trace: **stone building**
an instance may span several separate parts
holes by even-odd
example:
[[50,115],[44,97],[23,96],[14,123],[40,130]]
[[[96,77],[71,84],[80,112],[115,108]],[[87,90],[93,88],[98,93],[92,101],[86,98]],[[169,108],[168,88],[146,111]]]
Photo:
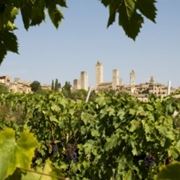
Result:
[[103,72],[104,68],[103,69],[103,64],[98,61],[96,65],[96,87],[97,89],[99,85],[104,82]]
[[16,93],[30,93],[31,91],[30,82],[23,81],[18,78],[15,78],[14,82],[9,76],[0,76],[0,83],[1,83],[8,87],[9,91]]
[[117,89],[120,84],[120,74],[118,69],[114,69],[112,72],[112,89],[115,89],[113,90]]
[[80,76],[80,78],[78,79],[74,79],[73,81],[73,85],[72,90],[77,90],[82,89],[87,91],[89,87],[88,80],[88,75],[86,71],[81,71]]
[[[135,96],[139,99],[143,101],[147,101],[148,99],[149,94],[153,94],[159,97],[164,97],[168,95],[171,95],[169,94],[175,90],[171,87],[171,82],[169,81],[168,85],[165,85],[160,83],[156,83],[153,77],[154,76],[151,76],[149,82],[142,83],[138,84],[136,84],[136,74],[134,70],[131,71],[129,75],[130,79],[130,81],[128,85],[122,85],[122,83],[120,79],[119,71],[116,69],[115,68],[112,72],[112,82],[105,82],[102,80],[103,74],[103,64],[99,62],[97,62],[96,67],[96,90],[101,90],[112,89],[120,91],[125,91]],[[100,80],[101,78],[101,82]]]
[[7,85],[9,85],[11,81],[11,78],[8,76],[0,76],[0,83]]
[[80,83],[79,79],[74,79],[73,84],[73,88],[74,90],[78,90],[81,89]]
[[[113,69],[112,72],[112,82],[108,82],[104,81],[104,69],[103,64],[98,61],[95,66],[96,78],[96,82],[95,89],[96,91],[105,90],[111,90],[111,89],[119,91],[124,91],[129,93],[130,94],[135,96],[142,101],[147,101],[148,99],[149,94],[153,94],[160,97],[164,97],[171,94],[174,90],[171,86],[171,82],[168,83],[168,85],[160,84],[161,83],[156,83],[153,77],[154,76],[151,76],[149,82],[142,83],[138,84],[136,84],[136,74],[134,70],[131,71],[129,75],[130,80],[128,84],[122,84],[122,79],[121,81],[119,70],[117,69]],[[73,83],[73,89],[83,89],[88,90],[88,78],[87,73],[88,72],[82,71],[80,75],[80,79],[75,79]]]
[[136,94],[140,95],[144,95],[146,98],[149,94],[153,94],[159,97],[164,97],[168,95],[168,85],[166,85],[158,83],[155,82],[153,77],[151,77],[149,82],[139,84],[135,86],[136,90]]
[[88,90],[88,75],[86,71],[82,71],[80,75],[80,88],[86,90]]
[[135,85],[136,85],[135,80],[136,82],[136,75],[134,70],[133,69],[130,73],[130,90],[132,94],[134,94],[136,90]]
[[118,89],[119,89],[119,86],[121,86],[120,74],[118,69],[114,69],[112,72],[112,82],[104,82],[104,74],[103,69],[104,71],[103,64],[98,61],[95,68],[96,68],[96,90],[115,89],[113,90]]

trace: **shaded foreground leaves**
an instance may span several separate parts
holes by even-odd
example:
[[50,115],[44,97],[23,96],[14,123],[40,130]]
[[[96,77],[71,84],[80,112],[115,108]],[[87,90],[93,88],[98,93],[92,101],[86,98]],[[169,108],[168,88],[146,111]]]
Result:
[[37,142],[35,138],[32,134],[27,131],[24,131],[16,141],[15,135],[15,131],[11,129],[7,128],[2,131],[0,131],[0,179],[2,179],[2,180],[6,178],[13,173],[16,169],[17,168],[30,168],[31,162],[34,155],[34,151],[37,146]]
[[[17,38],[14,32],[17,29],[15,24],[15,20],[20,13],[25,29],[28,30],[32,26],[39,25],[45,20],[48,15],[53,25],[57,28],[64,17],[61,9],[67,7],[66,0],[54,0],[56,1],[48,0],[10,0],[6,1],[0,1],[0,65],[8,51],[15,53],[18,53],[18,47]],[[154,22],[155,22],[156,13],[155,0],[100,0],[103,5],[109,9],[109,17],[107,26],[109,26],[115,22],[116,16],[118,16],[118,23],[124,30],[127,36],[135,40],[144,22],[144,17],[145,17]]]

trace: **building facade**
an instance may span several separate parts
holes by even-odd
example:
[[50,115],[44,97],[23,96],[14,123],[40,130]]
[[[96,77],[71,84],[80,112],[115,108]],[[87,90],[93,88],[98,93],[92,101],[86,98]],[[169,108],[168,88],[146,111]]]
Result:
[[4,84],[9,90],[10,91],[16,93],[31,93],[31,91],[30,82],[23,81],[18,78],[16,78],[13,80],[8,76],[0,76],[0,83]]

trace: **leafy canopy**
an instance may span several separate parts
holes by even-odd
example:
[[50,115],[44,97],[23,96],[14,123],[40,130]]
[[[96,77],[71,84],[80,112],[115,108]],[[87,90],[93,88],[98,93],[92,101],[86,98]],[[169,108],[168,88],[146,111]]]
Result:
[[[1,0],[0,3],[0,65],[8,51],[18,53],[18,44],[16,35],[14,33],[15,28],[16,30],[15,20],[19,12],[20,13],[23,21],[24,27],[27,31],[31,26],[40,25],[44,21],[47,16],[49,16],[53,24],[57,29],[63,17],[63,15],[60,8],[67,8],[66,0],[15,0]],[[109,9],[109,17],[107,26],[109,26],[115,22],[117,15],[118,17],[118,23],[124,30],[127,36],[135,40],[144,22],[144,16],[155,23],[156,9],[155,4],[156,0],[99,0],[105,7]]]
[[41,85],[39,81],[33,81],[30,85],[32,91],[35,92],[39,92],[37,91],[41,90]]

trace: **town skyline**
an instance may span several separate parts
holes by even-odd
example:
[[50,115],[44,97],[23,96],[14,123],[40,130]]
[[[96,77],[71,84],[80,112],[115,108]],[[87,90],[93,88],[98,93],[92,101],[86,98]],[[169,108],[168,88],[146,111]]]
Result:
[[[14,77],[8,74],[1,74],[0,72],[0,77],[6,76],[8,77],[14,81],[20,80],[21,81],[27,82],[29,84],[33,82],[34,81],[39,81],[42,85],[46,85],[50,86],[53,80],[57,79],[60,81],[61,85],[65,84],[65,82],[70,82],[70,83],[73,87],[74,80],[80,80],[81,76],[81,74],[85,74],[86,75],[88,79],[87,81],[88,87],[90,87],[95,88],[97,85],[96,81],[97,81],[96,69],[95,66],[99,63],[103,66],[103,70],[102,81],[105,82],[112,82],[113,76],[113,72],[114,70],[118,71],[118,73],[120,84],[125,85],[129,85],[130,83],[130,78],[132,71],[135,73],[135,84],[139,84],[149,82],[152,77],[156,83],[167,85],[169,81],[172,83],[172,79],[168,79],[164,82],[158,81],[158,78],[151,74],[145,81],[140,81],[138,78],[138,76],[135,69],[130,69],[128,73],[127,72],[128,78],[127,82],[123,81],[123,78],[121,74],[121,70],[120,69],[116,67],[112,69],[111,69],[110,73],[108,73],[106,72],[106,68],[101,60],[97,60],[96,63],[92,69],[91,68],[91,72],[94,72],[94,77],[93,84],[90,80],[89,82],[90,76],[88,75],[92,73],[90,73],[84,69],[83,69],[79,72],[76,73],[76,76],[71,79],[72,80],[61,79],[58,77],[56,77],[48,82],[43,82],[37,78],[35,79],[25,79],[22,77]],[[180,88],[180,84],[176,86],[171,85],[175,88]],[[108,76],[107,78],[107,74],[110,74],[109,78]]]
[[[171,81],[168,82],[168,84],[162,84],[158,82],[155,81],[153,76],[150,77],[149,81],[139,83],[136,83],[136,79],[137,77],[135,72],[133,69],[129,74],[129,83],[125,85],[122,81],[122,79],[118,69],[113,69],[112,72],[111,81],[107,82],[104,78],[104,65],[100,62],[98,60],[95,66],[95,74],[96,78],[95,81],[95,85],[91,86],[89,85],[89,81],[88,72],[84,71],[80,72],[78,77],[75,78],[71,84],[71,89],[72,91],[83,90],[90,92],[89,93],[93,90],[97,92],[98,91],[106,91],[113,90],[121,92],[126,92],[136,97],[141,101],[143,101],[147,102],[148,100],[148,95],[153,94],[157,96],[162,98],[167,96],[179,90],[171,86]],[[22,80],[18,78],[14,78],[14,81],[11,77],[5,76],[0,76],[0,83],[4,84],[9,90],[10,91],[16,93],[16,92],[25,93],[31,93],[32,91],[31,86],[31,82],[25,81]],[[52,87],[54,81],[53,79],[52,84],[44,85],[40,85],[42,90],[53,90]],[[63,86],[60,85],[59,91],[63,90]],[[58,83],[58,79],[56,79],[57,81]]]

